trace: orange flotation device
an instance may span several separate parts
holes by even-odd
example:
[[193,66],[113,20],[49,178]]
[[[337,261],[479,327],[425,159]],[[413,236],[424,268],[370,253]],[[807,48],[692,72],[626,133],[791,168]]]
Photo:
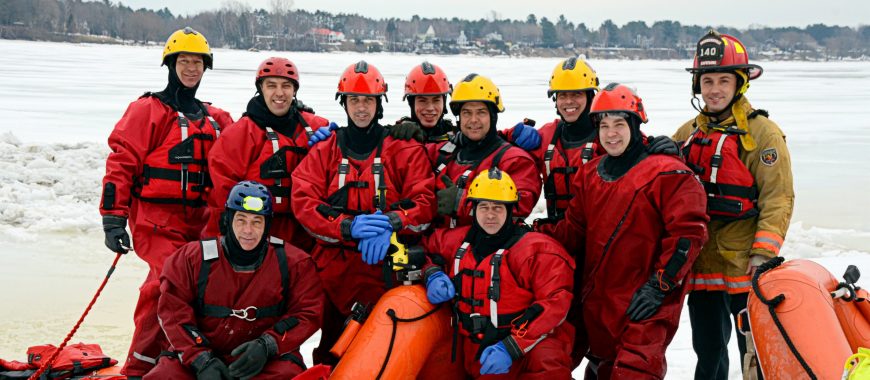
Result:
[[[450,324],[451,314],[448,305],[439,306],[433,305],[428,301],[425,288],[421,285],[403,285],[387,291],[369,313],[362,326],[357,325],[358,319],[353,317],[349,327],[357,331],[355,335],[346,331],[336,346],[342,345],[341,341],[350,341],[346,347],[335,347],[331,352],[343,354],[328,379],[444,379],[465,378],[461,360],[451,361],[452,339],[453,329]],[[319,375],[309,374],[314,368],[296,377],[296,379],[322,379],[323,366],[317,368]]]
[[[853,282],[838,283],[834,276],[822,266],[810,260],[796,259],[783,263],[784,259],[777,257],[759,267],[753,278],[747,306],[751,331],[762,371],[766,378],[788,378],[841,379],[843,372],[843,362],[857,350],[856,345],[866,345],[870,336],[870,323],[861,308],[870,309],[865,298],[863,306]],[[851,297],[843,297],[840,288],[851,288]]]

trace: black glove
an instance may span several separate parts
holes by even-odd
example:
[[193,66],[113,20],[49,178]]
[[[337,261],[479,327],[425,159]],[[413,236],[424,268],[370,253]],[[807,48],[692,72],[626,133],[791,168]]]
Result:
[[193,367],[196,371],[196,380],[233,380],[226,365],[219,359],[212,356],[209,352],[205,352],[193,362]]
[[441,180],[447,187],[436,192],[438,203],[437,213],[441,215],[450,216],[454,213],[454,205],[456,205],[457,199],[459,196],[459,188],[452,182],[450,178],[445,175],[441,175]]
[[425,135],[421,127],[416,123],[412,121],[403,121],[394,125],[389,128],[389,133],[391,137],[401,140],[409,140],[413,139],[424,144],[425,140]]
[[310,107],[304,104],[301,100],[297,99],[296,98],[295,104],[296,108],[298,111],[307,112],[315,115],[315,111]]
[[105,245],[113,252],[125,254],[129,251],[130,244],[130,238],[125,228],[126,227],[127,219],[123,217],[109,215],[104,216],[102,221],[105,234]]
[[[635,322],[644,320],[654,315],[660,307],[667,293],[660,288],[659,280],[655,274],[638,290],[637,290],[633,296],[626,313],[631,321]],[[669,289],[673,289],[673,286],[669,286]]]
[[[277,351],[277,346],[270,336],[262,336],[258,338],[244,343],[235,348],[231,353],[232,356],[238,356],[238,359],[229,366],[230,375],[234,377],[243,379],[252,377],[258,374],[262,371],[266,364],[270,355],[269,346],[274,347],[274,351]],[[271,340],[271,346],[266,340]]]
[[668,136],[663,135],[656,137],[651,136],[647,138],[648,141],[647,152],[653,154],[664,154],[677,156],[681,156],[681,150],[677,143]]

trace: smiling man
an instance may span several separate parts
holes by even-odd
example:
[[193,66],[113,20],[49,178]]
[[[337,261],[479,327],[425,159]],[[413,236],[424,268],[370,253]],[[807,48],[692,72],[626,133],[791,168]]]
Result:
[[506,142],[497,134],[498,113],[503,112],[504,108],[499,90],[489,78],[476,74],[469,74],[454,89],[449,106],[454,115],[458,116],[458,120],[460,132],[449,141],[441,143],[437,151],[429,151],[437,179],[438,214],[441,218],[438,227],[452,227],[470,225],[472,221],[470,205],[465,200],[467,187],[472,179],[480,173],[492,167],[501,169],[512,177],[518,188],[519,202],[517,212],[513,215],[518,219],[523,219],[530,214],[540,194],[541,188],[541,178],[534,160],[525,151]]
[[683,283],[706,237],[705,197],[703,189],[683,162],[676,156],[648,153],[639,127],[648,120],[641,100],[628,86],[612,83],[596,94],[589,113],[597,127],[599,140],[606,153],[583,166],[572,184],[576,196],[571,199],[564,218],[555,225],[544,225],[542,229],[564,244],[582,264],[582,272],[574,289],[575,305],[581,305],[580,317],[573,322],[588,335],[587,378],[604,379],[662,379],[666,372],[665,350],[676,332],[687,288]]
[[324,297],[311,257],[296,247],[267,235],[273,216],[273,199],[264,185],[251,181],[242,181],[231,188],[220,215],[221,230],[227,231],[216,238],[192,242],[184,246],[167,261],[161,277],[161,293],[157,311],[171,347],[145,379],[196,379],[200,380],[243,379],[290,379],[306,369],[299,348],[320,326]]
[[455,300],[455,328],[462,337],[459,351],[467,374],[476,379],[488,375],[509,374],[503,379],[571,379],[570,354],[574,332],[571,323],[565,321],[572,297],[574,261],[557,241],[543,234],[531,232],[510,220],[518,201],[517,186],[508,174],[495,167],[480,173],[470,185],[467,200],[473,212],[472,225],[450,229],[439,229],[424,239],[424,250],[450,263],[451,270],[447,275],[438,267],[426,267],[427,298],[434,304]]
[[209,195],[210,222],[203,236],[216,236],[218,232],[218,221],[223,203],[233,185],[241,180],[254,180],[267,186],[274,197],[274,215],[269,234],[282,239],[308,252],[315,242],[302,228],[290,207],[291,174],[308,152],[308,136],[316,130],[329,124],[328,120],[314,115],[310,109],[305,108],[297,98],[300,87],[300,76],[298,67],[290,60],[280,57],[272,57],[265,60],[259,65],[254,83],[257,90],[256,95],[249,100],[246,112],[235,124],[224,132],[210,153],[208,160],[214,187]]
[[[778,255],[788,229],[794,203],[793,180],[790,157],[782,130],[769,118],[766,111],[754,108],[745,96],[751,81],[762,75],[762,67],[749,63],[747,49],[737,38],[711,30],[699,40],[693,67],[686,69],[693,75],[692,86],[693,94],[700,94],[705,106],[701,108],[695,95],[692,104],[700,114],[680,127],[674,136],[676,141],[684,141],[683,150],[688,165],[697,174],[708,194],[707,211],[711,219],[709,226],[710,236],[695,265],[690,282],[693,289],[688,302],[693,331],[693,346],[698,358],[695,379],[726,379],[729,373],[728,342],[732,334],[732,318],[736,327],[740,325],[737,320],[746,306],[751,276],[760,264]],[[742,335],[738,335],[738,346],[742,363],[746,352],[746,342]],[[745,319],[741,325],[749,326]]]
[[354,303],[374,305],[386,290],[384,260],[393,232],[401,239],[415,237],[428,227],[434,211],[434,177],[422,144],[415,140],[400,140],[389,136],[386,128],[378,123],[383,114],[382,101],[386,99],[387,85],[378,69],[363,60],[347,67],[339,79],[336,97],[347,113],[347,126],[338,129],[324,141],[315,145],[293,173],[292,209],[298,215],[305,215],[299,221],[318,242],[311,252],[328,298],[325,310],[320,344],[313,354],[314,363],[334,363],[338,360],[328,352],[340,335]]
[[[412,68],[406,77],[404,89],[404,98],[408,101],[411,116],[400,121],[409,121],[420,126],[425,136],[426,148],[431,150],[437,148],[436,142],[446,141],[455,134],[455,128],[452,122],[444,117],[447,113],[447,97],[453,89],[444,71],[438,66],[425,61],[423,63]],[[402,123],[398,123],[394,130],[399,131],[402,127]]]
[[100,210],[103,220],[106,246],[113,252],[124,253],[131,249],[131,242],[125,228],[129,222],[137,255],[149,264],[149,272],[140,290],[140,297],[134,313],[135,330],[123,373],[132,379],[142,376],[152,368],[166,341],[158,323],[156,308],[160,275],[165,259],[187,242],[198,239],[207,219],[205,196],[210,186],[206,157],[222,129],[233,123],[229,113],[198,100],[195,96],[206,69],[212,69],[213,57],[205,37],[189,27],[173,32],[164,46],[162,63],[168,67],[168,82],[165,89],[159,92],[148,92],[131,104],[108,138],[111,151],[107,159]]
[[537,130],[521,123],[506,131],[507,139],[511,141],[522,141],[522,135],[538,133],[545,144],[538,144],[536,148],[527,151],[536,160],[539,170],[544,175],[544,195],[547,206],[547,219],[538,222],[555,222],[562,218],[569,201],[573,196],[570,190],[572,178],[582,165],[602,153],[597,140],[596,131],[589,116],[589,111],[593,97],[599,89],[599,80],[597,74],[585,60],[577,57],[571,57],[558,63],[551,73],[547,94],[554,103],[556,111],[560,118],[546,124]]

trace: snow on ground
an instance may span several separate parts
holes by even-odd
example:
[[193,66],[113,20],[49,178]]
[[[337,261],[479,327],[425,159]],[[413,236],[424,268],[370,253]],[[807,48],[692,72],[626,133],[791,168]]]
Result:
[[[0,40],[1,51],[17,51],[19,55],[0,55],[0,176],[0,309],[0,358],[21,360],[28,345],[60,342],[75,322],[106,273],[113,256],[105,249],[98,211],[100,184],[108,149],[104,141],[129,102],[146,90],[160,90],[167,72],[159,66],[159,48],[41,43]],[[870,146],[870,130],[860,113],[870,101],[870,65],[855,63],[762,62],[765,72],[748,93],[753,104],[771,111],[771,116],[787,134],[795,171],[796,205],[792,224],[782,253],[787,258],[810,258],[825,265],[838,278],[850,263],[870,272],[870,208],[863,196],[870,185],[870,173],[863,166],[863,154]],[[385,122],[407,113],[407,104],[401,100],[403,77],[410,67],[426,58],[443,67],[455,82],[472,71],[491,76],[501,89],[508,112],[500,116],[502,129],[527,116],[542,123],[555,117],[550,100],[546,100],[546,81],[557,59],[487,57],[287,53],[217,50],[215,71],[207,73],[199,95],[239,117],[252,92],[254,70],[261,59],[274,55],[290,56],[301,69],[301,98],[321,114],[342,124],[344,118],[333,97],[338,75],[345,66],[363,57],[380,68],[391,87]],[[689,76],[682,69],[688,61],[606,61],[591,61],[605,83],[616,80],[636,86],[644,99],[652,122],[645,128],[653,134],[669,133],[694,113],[689,105]],[[124,256],[103,294],[73,341],[99,342],[112,357],[123,360],[132,330],[132,312],[139,286],[148,267],[132,254]],[[678,334],[668,350],[669,379],[691,378],[695,362],[687,313],[683,314]],[[308,361],[316,336],[302,347]],[[731,378],[739,378],[737,366],[732,364]],[[732,344],[732,363],[737,363],[736,345]]]

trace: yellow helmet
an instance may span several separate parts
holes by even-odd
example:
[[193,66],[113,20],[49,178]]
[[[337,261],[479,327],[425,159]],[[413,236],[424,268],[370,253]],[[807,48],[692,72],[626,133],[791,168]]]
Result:
[[162,65],[166,63],[167,57],[181,53],[198,54],[203,55],[205,67],[211,70],[212,66],[213,56],[206,38],[200,33],[189,27],[175,31],[167,40],[163,52],[163,61]]
[[554,68],[549,82],[548,97],[552,97],[556,92],[573,92],[593,90],[597,92],[599,89],[599,80],[596,73],[588,63],[583,59],[576,57],[572,57],[562,61]]
[[451,95],[450,108],[454,115],[458,115],[463,103],[470,102],[480,102],[489,103],[496,107],[498,112],[503,112],[504,108],[498,87],[488,78],[474,73],[467,76],[455,86]]
[[514,182],[508,174],[496,168],[491,168],[486,171],[479,174],[472,182],[468,190],[467,200],[472,201],[488,201],[504,203],[518,203],[518,194],[516,186]]

